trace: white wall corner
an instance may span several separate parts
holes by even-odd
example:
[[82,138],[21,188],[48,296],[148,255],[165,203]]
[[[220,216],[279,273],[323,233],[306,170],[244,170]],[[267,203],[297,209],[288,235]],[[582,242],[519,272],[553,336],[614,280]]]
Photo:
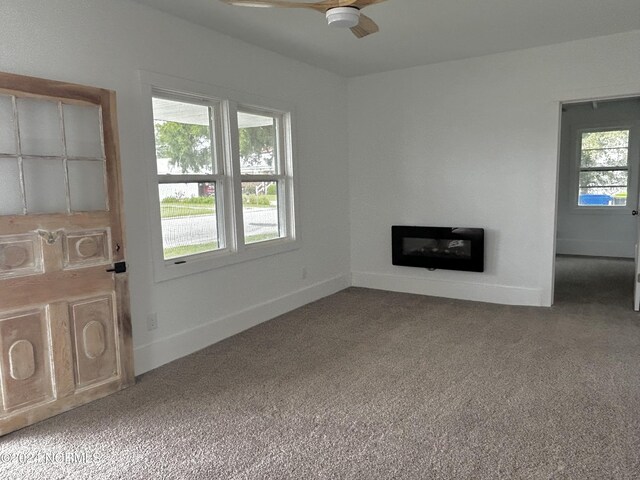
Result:
[[195,352],[204,348],[285,313],[340,291],[350,286],[350,278],[348,274],[337,276],[293,292],[275,299],[247,308],[238,312],[146,344],[134,348],[135,366],[135,374],[139,375],[177,359]]

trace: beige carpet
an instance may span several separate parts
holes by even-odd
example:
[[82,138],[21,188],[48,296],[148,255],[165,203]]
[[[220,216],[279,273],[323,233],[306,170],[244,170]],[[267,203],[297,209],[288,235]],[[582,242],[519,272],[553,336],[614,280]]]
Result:
[[[547,479],[627,479],[640,478],[640,321],[632,310],[628,284],[634,276],[629,261],[597,260],[583,264],[571,258],[562,258],[558,266],[557,305],[550,309],[502,306],[351,288],[302,308],[142,376],[137,385],[125,391],[0,439],[0,478],[245,479],[485,479],[508,478]],[[605,276],[600,287],[585,279],[589,271],[596,280]]]

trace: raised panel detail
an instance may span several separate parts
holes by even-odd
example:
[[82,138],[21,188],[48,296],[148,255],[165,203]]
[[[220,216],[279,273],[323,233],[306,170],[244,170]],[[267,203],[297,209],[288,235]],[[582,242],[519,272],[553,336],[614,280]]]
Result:
[[95,256],[98,252],[98,241],[93,237],[83,237],[76,243],[75,248],[78,257],[83,258],[90,258]]
[[85,355],[91,359],[97,358],[103,354],[106,348],[104,329],[103,325],[97,321],[91,321],[84,326],[83,333],[83,339]]
[[25,380],[31,377],[35,372],[35,359],[33,345],[27,340],[18,340],[9,347],[9,371],[12,378],[16,380]]
[[43,402],[52,398],[52,385],[48,338],[45,313],[41,310],[32,310],[27,312],[16,313],[0,319],[0,353],[2,360],[1,378],[2,384],[2,399],[4,412],[29,405]]
[[29,275],[42,273],[42,251],[40,243],[37,239],[36,234],[26,234],[22,235],[0,236],[0,279],[5,278]]
[[106,296],[70,303],[70,312],[74,341],[74,367],[77,389],[117,376],[118,370],[116,344],[116,330],[112,296]]
[[65,250],[65,268],[78,268],[100,264],[106,264],[110,263],[109,247],[109,234],[108,230],[100,230],[96,231],[72,232],[65,234],[64,248]]
[[3,256],[4,264],[5,268],[17,268],[25,264],[29,256],[28,248],[23,245],[7,245],[3,250]]

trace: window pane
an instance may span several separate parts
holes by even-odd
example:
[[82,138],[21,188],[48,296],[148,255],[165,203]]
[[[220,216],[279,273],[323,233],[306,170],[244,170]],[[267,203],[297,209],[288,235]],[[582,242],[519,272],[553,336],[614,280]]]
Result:
[[243,112],[238,112],[239,143],[241,170],[241,174],[249,175],[264,174],[274,174],[278,173],[277,162],[276,119],[271,116],[262,115]]
[[580,164],[581,168],[598,167],[626,167],[628,162],[628,148],[609,148],[611,149],[591,150],[583,150],[581,153],[581,160]]
[[628,158],[628,150],[629,130],[614,130],[616,131],[582,132],[581,153],[580,164],[581,168],[598,167],[623,167],[627,166]]
[[19,168],[17,159],[5,158],[0,158],[0,215],[23,214],[23,202],[21,189]]
[[70,195],[70,203],[72,211],[101,211],[106,210],[105,179],[105,165],[103,161],[99,160],[69,160],[67,165],[68,171],[68,180]]
[[277,182],[242,182],[243,211],[245,243],[254,243],[268,240],[280,237],[280,225],[278,207],[278,193]]
[[26,155],[35,155],[58,156],[62,156],[62,138],[59,112],[57,103],[43,100],[18,98],[17,102],[22,153]]
[[156,152],[158,174],[214,174],[212,143],[212,136],[210,122],[210,109],[206,106],[165,99],[153,98],[153,106]]
[[581,146],[582,150],[592,149],[615,148],[627,148],[629,141],[629,130],[613,130],[609,131],[582,132],[582,141]]
[[65,128],[65,139],[68,156],[77,157],[104,158],[101,130],[100,121],[100,108],[95,106],[63,104],[63,116]]
[[598,187],[602,186],[613,187],[617,186],[625,189],[627,185],[628,171],[584,171],[580,173],[579,184],[580,188],[589,187]]
[[622,189],[617,187],[589,187],[585,188],[580,188],[578,205],[583,206],[626,206],[627,202],[627,193],[626,188]]
[[67,198],[66,176],[62,159],[24,159],[23,165],[27,210],[28,213],[61,213],[67,211]]
[[578,204],[582,206],[625,206],[627,198],[627,187],[628,171],[591,171],[589,172],[580,172],[580,179]]
[[170,184],[159,184],[159,190],[164,258],[169,259],[216,250],[222,246],[218,236],[216,209],[215,183],[174,183]]
[[0,153],[4,153],[15,154],[17,151],[15,133],[15,125],[14,118],[12,97],[3,95],[0,95]]

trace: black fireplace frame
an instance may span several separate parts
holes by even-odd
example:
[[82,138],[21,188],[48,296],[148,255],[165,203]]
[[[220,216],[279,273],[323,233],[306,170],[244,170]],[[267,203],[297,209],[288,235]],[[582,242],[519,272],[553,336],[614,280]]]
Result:
[[[392,261],[393,265],[433,269],[442,269],[463,271],[484,272],[484,229],[478,228],[443,227],[421,226],[404,226],[394,225],[392,229]],[[437,253],[432,256],[428,253],[416,255],[407,254],[403,251],[404,240],[409,238],[429,240],[439,242],[438,246],[447,241],[463,241],[462,245],[470,245],[469,254],[456,257],[454,253],[449,254]]]

